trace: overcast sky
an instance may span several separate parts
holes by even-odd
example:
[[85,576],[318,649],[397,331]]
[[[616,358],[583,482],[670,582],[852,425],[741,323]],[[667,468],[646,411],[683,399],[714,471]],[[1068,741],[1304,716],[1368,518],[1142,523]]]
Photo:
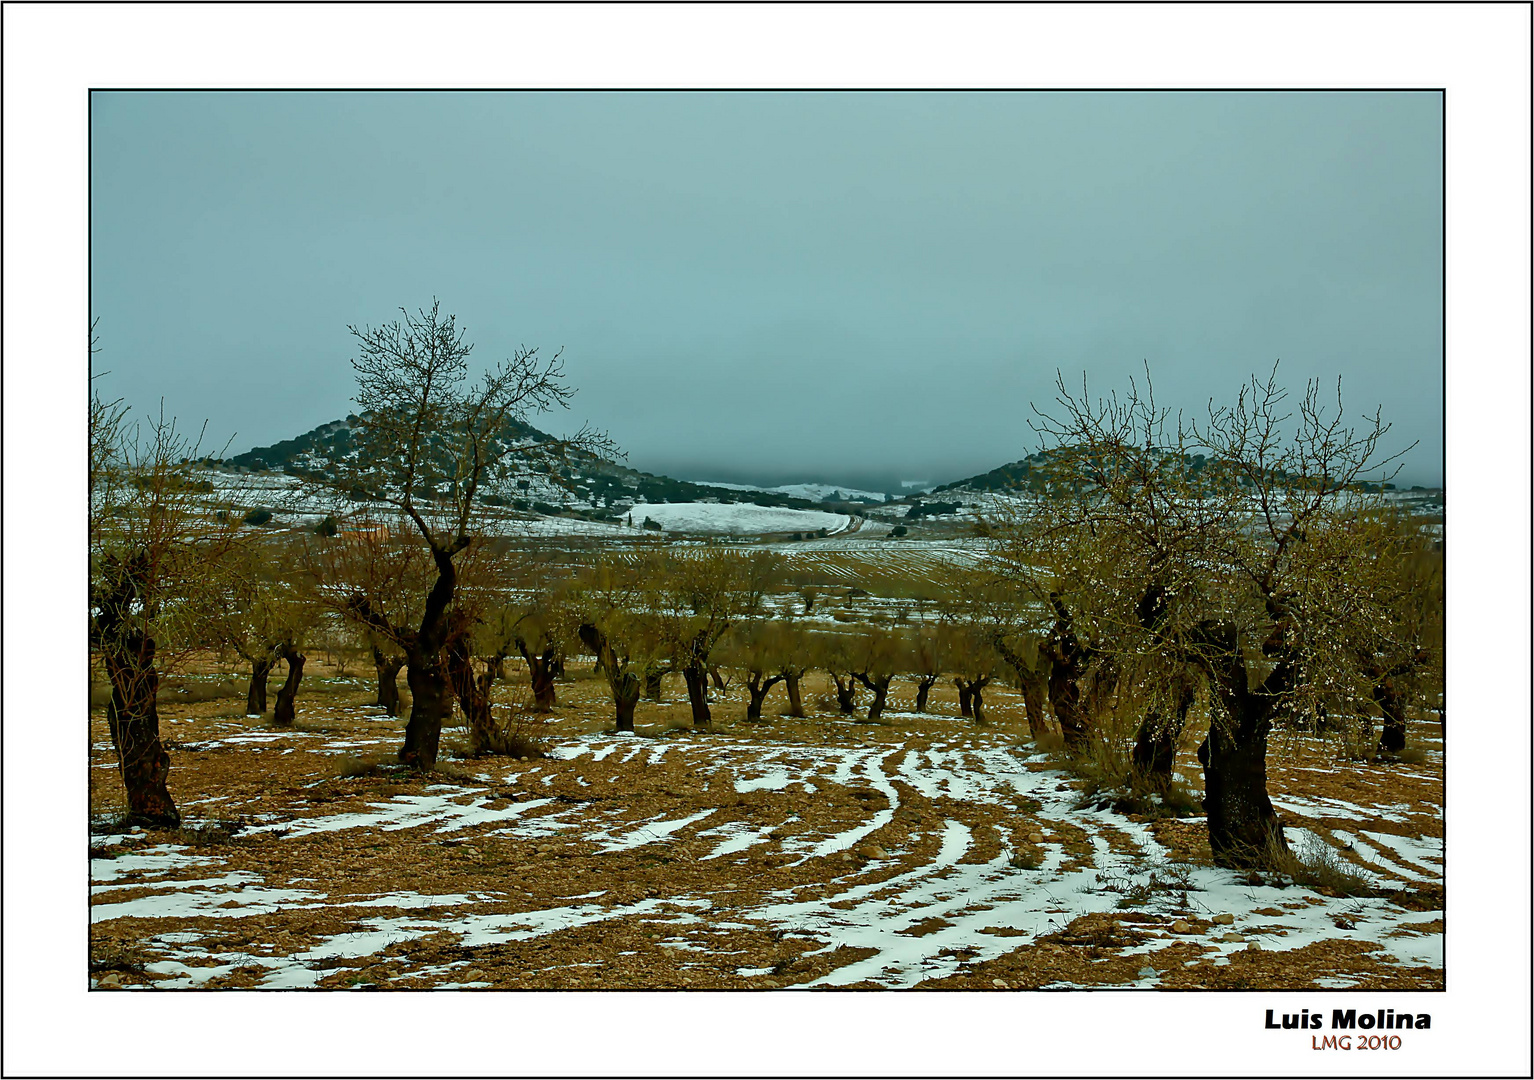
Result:
[[1342,376],[1350,413],[1383,407],[1397,448],[1419,439],[1401,481],[1436,485],[1443,475],[1442,120],[1438,93],[1246,94],[935,93],[93,94],[91,283],[105,393],[209,427],[209,442],[236,452],[296,435],[351,409],[350,323],[378,323],[439,296],[489,363],[522,343],[563,350],[577,395],[570,414],[533,420],[555,432],[589,421],[611,433],[636,467],[691,479],[833,482],[877,486],[905,479],[939,482],[986,470],[1035,450],[1028,404],[1048,401],[1055,370],[1107,392],[1149,363],[1161,403],[1199,409],[1275,363],[1290,386]]

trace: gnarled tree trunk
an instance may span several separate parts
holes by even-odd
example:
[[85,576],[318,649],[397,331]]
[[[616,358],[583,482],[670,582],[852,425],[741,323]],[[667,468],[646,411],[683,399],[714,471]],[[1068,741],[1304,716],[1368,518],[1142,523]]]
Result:
[[252,661],[252,672],[247,697],[247,716],[261,716],[265,714],[267,703],[268,678],[275,664],[277,658],[269,654]]
[[1051,594],[1050,601],[1056,613],[1056,621],[1043,647],[1051,663],[1047,684],[1048,697],[1067,750],[1073,753],[1085,752],[1090,742],[1090,714],[1083,696],[1081,682],[1087,671],[1093,653],[1081,643],[1074,631],[1072,618],[1058,594]]
[[113,693],[107,707],[108,722],[128,800],[126,824],[154,828],[172,828],[180,825],[179,813],[168,790],[169,757],[160,740],[156,699],[159,678],[154,666],[156,646],[152,638],[129,632],[120,641],[110,642],[102,649]]
[[972,680],[954,679],[959,691],[961,710],[961,716],[973,718],[976,723],[984,723],[983,703],[983,689],[993,678],[989,676],[982,676]]
[[1048,676],[1033,672],[1028,672],[1021,678],[1021,690],[1030,733],[1034,740],[1038,740],[1050,731],[1045,705],[1047,694]]
[[701,663],[694,661],[684,666],[682,670],[691,708],[692,723],[695,727],[706,728],[711,726],[712,719],[707,697],[707,672]]
[[1378,749],[1381,753],[1398,753],[1406,748],[1406,722],[1403,703],[1390,675],[1373,685],[1372,698],[1381,711],[1384,722]]
[[916,712],[923,713],[927,712],[927,702],[930,690],[937,680],[938,676],[934,675],[924,675],[919,678],[915,703]]
[[406,726],[404,744],[399,753],[399,760],[410,767],[423,770],[429,769],[436,763],[443,721],[450,716],[453,705],[452,687],[440,657],[424,659],[420,662],[407,665],[407,682],[412,698],[411,710]]
[[873,692],[874,697],[869,706],[867,718],[870,722],[879,719],[886,704],[889,685],[892,680],[892,675],[878,675],[870,677],[865,673],[854,672],[852,676]]
[[805,715],[802,703],[800,681],[802,677],[802,672],[794,668],[785,668],[782,673],[786,691],[789,701],[788,715],[792,717],[801,717]]
[[292,726],[296,715],[295,700],[299,687],[306,658],[289,643],[284,643],[281,649],[281,657],[287,662],[287,676],[283,685],[277,692],[274,708],[273,723],[278,726]]
[[615,706],[615,722],[617,731],[634,732],[634,713],[643,684],[641,679],[627,670],[627,658],[620,660],[604,632],[594,624],[584,623],[578,627],[578,637],[596,657],[597,669],[605,674]]
[[492,720],[492,689],[495,679],[500,676],[503,657],[498,655],[488,659],[484,673],[475,674],[466,637],[458,636],[450,643],[447,650],[447,663],[450,680],[466,720],[468,732],[468,752],[471,757],[509,753],[509,748]]
[[1178,740],[1184,728],[1187,714],[1194,701],[1193,687],[1184,679],[1175,689],[1170,710],[1149,709],[1139,728],[1131,757],[1133,767],[1143,781],[1153,788],[1164,793],[1170,788]]
[[412,695],[412,705],[399,758],[406,765],[423,771],[432,768],[437,761],[442,723],[450,717],[453,704],[452,689],[444,661],[444,653],[449,631],[447,612],[456,586],[456,571],[450,550],[434,547],[432,552],[439,576],[428,596],[420,628],[407,645],[407,682]]
[[781,674],[768,676],[758,671],[750,671],[746,681],[749,697],[746,715],[747,720],[760,720],[764,700],[773,685],[784,680]]
[[634,732],[634,714],[642,686],[641,680],[631,673],[626,672],[613,680],[612,687],[616,713],[616,730],[621,731]]
[[386,655],[379,646],[374,645],[373,651],[377,680],[377,697],[376,704],[383,707],[389,716],[399,716],[400,698],[397,683],[398,672],[404,665],[405,659],[404,655],[392,654]]
[[855,683],[850,676],[844,681],[838,672],[830,671],[829,673],[834,681],[836,698],[840,713],[844,715],[854,715],[856,706],[856,694]]
[[1197,752],[1205,773],[1205,809],[1212,852],[1217,865],[1243,869],[1270,866],[1275,853],[1287,850],[1281,823],[1268,796],[1266,785],[1266,752],[1273,711],[1293,684],[1295,669],[1290,657],[1282,657],[1257,690],[1249,687],[1247,667],[1235,625],[1227,622],[1197,626],[1192,634],[1197,646],[1192,656],[1208,675],[1220,708],[1211,708],[1210,732]]
[[540,654],[534,654],[522,639],[518,638],[515,645],[529,666],[531,687],[534,698],[534,711],[541,713],[551,712],[557,704],[556,700],[554,664],[557,657],[557,648],[553,645],[548,645]]

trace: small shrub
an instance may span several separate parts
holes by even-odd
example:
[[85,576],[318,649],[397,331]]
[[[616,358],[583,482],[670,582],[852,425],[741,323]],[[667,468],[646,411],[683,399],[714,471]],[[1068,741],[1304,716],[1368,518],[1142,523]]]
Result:
[[388,767],[395,764],[397,759],[392,755],[384,753],[369,754],[343,757],[335,767],[334,775],[338,778],[382,777],[394,771]]
[[1363,876],[1352,869],[1344,858],[1331,846],[1309,834],[1303,847],[1286,849],[1273,846],[1267,854],[1267,863],[1272,870],[1293,884],[1312,888],[1339,896],[1381,896],[1381,891],[1368,883]]
[[334,537],[338,535],[338,524],[336,518],[332,515],[327,515],[324,519],[316,525],[314,530],[315,534],[324,537]]
[[658,531],[662,530],[660,524],[650,517],[646,516],[643,523],[643,528],[649,530]]
[[893,537],[898,538],[905,537],[908,533],[908,528],[904,525],[897,525],[892,528],[890,535]]
[[244,828],[243,823],[237,820],[218,820],[199,826],[182,826],[178,833],[180,842],[196,847],[213,847],[228,844],[235,834]]
[[245,524],[253,526],[262,526],[267,524],[272,521],[273,515],[271,511],[263,508],[264,509],[254,509],[247,512],[242,519]]
[[117,971],[139,975],[145,974],[145,966],[141,956],[118,947],[109,946],[96,950],[92,950],[89,961],[89,972],[94,973],[112,971]]
[[1196,888],[1192,876],[1193,868],[1187,864],[1175,863],[1163,860],[1149,867],[1144,874],[1117,874],[1109,872],[1098,873],[1098,888],[1104,891],[1122,894],[1116,906],[1123,909],[1143,907],[1158,896],[1188,893]]
[[460,783],[466,783],[474,779],[473,774],[461,765],[439,758],[432,767],[432,773]]
[[1030,847],[1020,850],[1011,857],[1009,864],[1014,869],[1036,870],[1042,867],[1044,860],[1044,853],[1041,849],[1034,847]]

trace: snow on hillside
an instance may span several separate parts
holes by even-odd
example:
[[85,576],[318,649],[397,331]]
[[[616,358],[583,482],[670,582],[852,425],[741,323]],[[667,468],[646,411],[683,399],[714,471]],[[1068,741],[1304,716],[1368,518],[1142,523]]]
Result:
[[841,500],[870,500],[881,503],[886,499],[886,493],[822,483],[807,483],[780,485],[773,487],[759,487],[748,485],[710,481],[692,481],[701,485],[737,491],[758,491],[778,494],[810,501],[825,501],[839,495]]
[[635,525],[641,525],[646,517],[654,520],[663,530],[702,533],[755,534],[776,532],[843,531],[851,524],[850,516],[824,512],[760,506],[753,504],[695,503],[644,503],[634,506],[632,514]]

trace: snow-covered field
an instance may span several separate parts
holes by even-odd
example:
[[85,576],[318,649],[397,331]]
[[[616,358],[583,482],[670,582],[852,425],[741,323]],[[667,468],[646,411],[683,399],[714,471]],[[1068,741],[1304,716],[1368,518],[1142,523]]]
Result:
[[[92,859],[92,924],[139,918],[153,959],[145,968],[164,987],[197,987],[238,970],[260,970],[260,987],[313,987],[334,971],[338,958],[387,960],[409,985],[484,985],[473,959],[411,961],[411,943],[452,937],[463,951],[549,938],[598,924],[637,924],[700,976],[727,933],[755,928],[808,944],[799,962],[853,955],[799,985],[909,987],[955,974],[1039,943],[1082,915],[1119,913],[1133,892],[1136,926],[1155,932],[1115,953],[1136,959],[1135,987],[1156,987],[1193,963],[1219,968],[1238,953],[1295,951],[1322,942],[1360,943],[1383,963],[1430,969],[1443,967],[1442,910],[1409,910],[1382,898],[1336,898],[1303,888],[1254,883],[1235,871],[1177,863],[1148,826],[1107,810],[1082,809],[1069,779],[1005,736],[975,731],[922,746],[803,745],[763,739],[699,736],[676,742],[594,733],[560,740],[550,761],[486,762],[474,778],[380,799],[346,812],[270,815],[241,842],[292,846],[329,836],[354,836],[353,846],[394,834],[421,845],[515,843],[555,842],[589,861],[558,901],[525,908],[495,880],[433,893],[310,878],[275,880],[212,849],[196,852],[171,842],[108,858],[122,834],[92,840],[108,854]],[[694,890],[680,885],[640,898],[616,896],[601,861],[655,848],[699,866],[719,865],[724,887]],[[1373,860],[1383,881],[1441,881],[1442,842],[1359,827],[1329,829],[1334,839]],[[568,796],[658,768],[706,793],[712,805],[638,812],[624,801]],[[819,824],[796,812],[776,823],[741,815],[742,798],[847,791],[867,791],[872,802],[860,816]],[[266,935],[267,920],[278,913],[343,911],[348,927],[294,948]],[[813,871],[814,878],[754,892],[727,867],[770,848],[776,865]],[[1037,860],[1023,864],[1007,823],[1021,813],[1034,823]],[[1364,821],[1391,821],[1397,808],[1337,803],[1328,810]],[[248,944],[238,949],[206,944],[236,924]],[[741,963],[734,977],[760,979],[773,969]],[[1295,844],[1325,843],[1302,827],[1290,827]],[[393,743],[394,732],[378,731],[379,747]],[[1328,974],[1330,987],[1353,984]]]
[[816,511],[760,506],[748,503],[643,503],[635,505],[631,511],[635,526],[642,525],[645,518],[653,519],[663,530],[707,534],[729,534],[744,535],[783,532],[809,532],[825,529],[830,533],[839,533],[849,528],[853,519],[846,515]]

